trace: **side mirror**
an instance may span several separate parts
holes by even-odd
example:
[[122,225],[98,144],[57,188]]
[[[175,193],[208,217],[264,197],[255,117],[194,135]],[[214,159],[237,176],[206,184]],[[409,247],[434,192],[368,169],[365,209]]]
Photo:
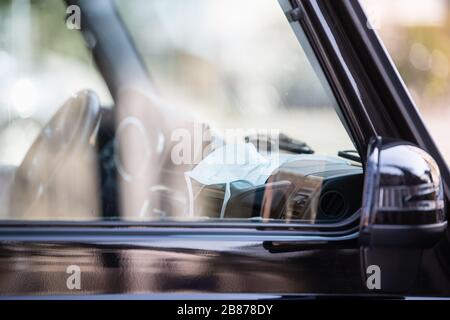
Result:
[[377,137],[370,143],[366,166],[360,229],[361,253],[361,260],[364,274],[367,278],[366,269],[372,265],[378,266],[381,273],[381,290],[388,292],[405,292],[414,284],[418,274],[423,250],[433,247],[438,241],[447,227],[443,186],[438,166],[432,157],[421,149],[409,143]]

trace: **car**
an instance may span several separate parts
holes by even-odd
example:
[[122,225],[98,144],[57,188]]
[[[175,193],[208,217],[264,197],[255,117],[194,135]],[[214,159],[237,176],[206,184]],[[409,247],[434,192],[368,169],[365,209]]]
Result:
[[[152,1],[68,0],[32,2],[6,2],[0,9],[6,17],[2,33],[11,35],[0,55],[0,69],[7,70],[2,83],[0,153],[0,299],[253,299],[347,297],[374,299],[450,298],[450,257],[447,218],[450,172],[396,69],[358,0],[274,0],[222,1],[218,0]],[[184,305],[182,313],[196,312],[193,306]]]

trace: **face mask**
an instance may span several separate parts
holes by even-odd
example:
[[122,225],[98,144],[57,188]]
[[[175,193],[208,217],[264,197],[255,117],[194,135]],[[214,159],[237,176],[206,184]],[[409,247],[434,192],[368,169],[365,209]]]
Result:
[[223,203],[221,210],[220,217],[223,219],[227,203],[231,196],[230,187],[231,183],[237,181],[244,181],[254,186],[264,184],[275,169],[279,167],[281,164],[294,158],[294,156],[280,158],[278,153],[270,157],[265,157],[259,153],[254,145],[250,143],[241,143],[239,144],[230,144],[222,146],[211,153],[204,159],[191,171],[185,173],[185,177],[189,195],[189,215],[193,217],[194,205],[194,199],[191,178],[206,186],[211,185],[225,185],[225,191]]

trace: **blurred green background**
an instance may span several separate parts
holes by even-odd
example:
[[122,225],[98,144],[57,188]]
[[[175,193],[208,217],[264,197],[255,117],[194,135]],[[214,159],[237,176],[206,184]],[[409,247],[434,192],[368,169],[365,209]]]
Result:
[[361,0],[368,16],[370,24],[379,34],[411,93],[427,125],[445,158],[450,164],[450,0]]

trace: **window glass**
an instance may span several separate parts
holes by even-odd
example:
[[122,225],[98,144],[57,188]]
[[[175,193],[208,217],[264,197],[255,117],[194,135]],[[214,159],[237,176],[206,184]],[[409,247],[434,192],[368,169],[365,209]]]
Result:
[[[67,28],[65,23],[66,7],[63,1],[11,1],[0,1],[0,219],[90,219],[99,204],[94,197],[87,197],[85,192],[96,193],[96,170],[87,162],[77,163],[79,158],[75,155],[69,160],[61,160],[68,163],[59,178],[53,177],[53,183],[47,185],[45,179],[31,178],[32,170],[23,170],[21,175],[19,168],[38,136],[65,101],[77,92],[87,89],[95,90],[105,105],[110,105],[112,100],[103,81],[97,72],[79,31]],[[42,175],[52,175],[50,160],[46,165],[42,164],[57,154],[46,150],[46,157],[33,156],[34,162],[41,163],[35,173]],[[21,176],[30,174],[30,180],[20,183]],[[11,202],[22,204],[17,211],[12,208]],[[25,207],[29,210],[19,211]],[[28,197],[24,194],[34,194]],[[41,197],[36,194],[42,192]]]
[[[1,6],[3,40],[0,55],[0,70],[4,69],[10,79],[2,94],[3,129],[0,138],[3,184],[1,218],[6,219],[66,220],[115,219],[151,221],[170,220],[221,221],[330,223],[343,220],[356,212],[361,202],[362,168],[352,155],[358,157],[350,138],[337,114],[338,106],[298,26],[295,33],[278,2],[274,0],[154,0],[118,0],[113,2],[155,85],[150,89],[132,82],[133,74],[128,74],[129,83],[123,83],[112,100],[83,43],[80,31],[68,27],[65,5],[53,1],[4,1]],[[114,43],[118,36],[102,29],[98,34],[105,39],[94,39],[93,43]],[[108,60],[115,49],[113,44],[103,52],[99,59]],[[80,9],[81,20],[88,18],[92,5]],[[15,150],[17,136],[27,142],[20,150]],[[27,30],[26,37],[17,39],[13,30]],[[96,18],[116,20],[116,15],[104,13]],[[95,21],[90,28],[104,28],[105,24]],[[124,65],[135,57],[120,56]],[[124,68],[105,72],[111,78],[117,70],[128,71]],[[11,129],[17,121],[25,123],[16,129]],[[102,108],[96,112],[97,96]],[[91,89],[75,95],[80,89]]]
[[[150,5],[144,0],[116,1],[120,11],[164,99],[205,119],[216,128],[224,129],[228,128],[261,129],[276,128],[288,135],[302,140],[314,147],[315,151],[325,154],[336,155],[337,150],[353,148],[349,138],[333,108],[336,102],[327,92],[326,84],[320,82],[305,53],[302,49],[278,2],[273,0],[220,1],[198,0],[156,0]],[[323,134],[317,134],[318,125]]]

